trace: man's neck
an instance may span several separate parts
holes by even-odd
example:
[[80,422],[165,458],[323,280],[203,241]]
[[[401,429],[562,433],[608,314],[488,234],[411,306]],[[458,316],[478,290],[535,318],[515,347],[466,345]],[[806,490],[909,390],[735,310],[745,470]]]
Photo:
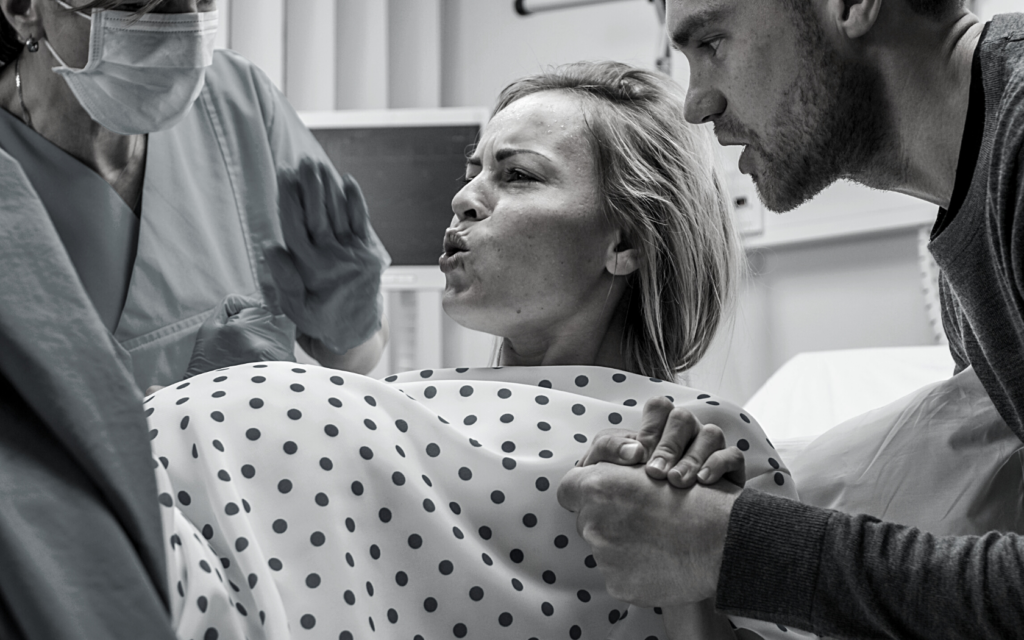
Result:
[[877,62],[882,71],[892,112],[892,121],[899,142],[894,151],[900,155],[892,162],[903,169],[897,184],[876,185],[869,179],[862,180],[869,186],[878,186],[917,197],[943,207],[948,206],[952,194],[970,97],[972,61],[984,27],[972,13],[964,12],[943,23],[928,23],[919,17],[891,16],[878,35],[893,45],[878,48]]

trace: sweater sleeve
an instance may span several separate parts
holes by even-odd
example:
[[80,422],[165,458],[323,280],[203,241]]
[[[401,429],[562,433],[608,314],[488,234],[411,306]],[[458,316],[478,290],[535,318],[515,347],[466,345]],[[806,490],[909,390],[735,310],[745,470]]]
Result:
[[727,613],[767,620],[829,636],[938,639],[1016,637],[1024,624],[1024,539],[1019,535],[990,533],[984,536],[940,537],[866,516],[854,516],[812,507],[747,489],[737,500],[730,520],[718,586],[717,607]]

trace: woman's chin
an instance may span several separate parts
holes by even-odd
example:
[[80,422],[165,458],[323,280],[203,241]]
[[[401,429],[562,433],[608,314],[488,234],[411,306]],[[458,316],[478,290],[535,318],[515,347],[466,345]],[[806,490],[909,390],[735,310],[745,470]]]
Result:
[[475,304],[466,291],[456,290],[449,286],[445,290],[442,297],[442,307],[445,313],[459,325],[468,329],[498,336],[500,322],[493,318],[495,314],[479,304]]

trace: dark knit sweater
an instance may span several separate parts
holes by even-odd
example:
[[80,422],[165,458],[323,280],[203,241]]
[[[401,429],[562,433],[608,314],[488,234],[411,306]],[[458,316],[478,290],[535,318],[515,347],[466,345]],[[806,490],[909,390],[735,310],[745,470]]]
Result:
[[[982,537],[939,537],[865,516],[853,516],[812,507],[749,490],[739,497],[731,516],[717,593],[717,607],[729,613],[764,619],[836,637],[945,638],[1024,638],[1024,536],[991,533]],[[930,248],[940,268],[944,322],[958,370],[971,364],[1007,424],[1024,440],[1024,14],[997,16],[985,29],[975,57],[971,103],[950,209],[940,212]]]

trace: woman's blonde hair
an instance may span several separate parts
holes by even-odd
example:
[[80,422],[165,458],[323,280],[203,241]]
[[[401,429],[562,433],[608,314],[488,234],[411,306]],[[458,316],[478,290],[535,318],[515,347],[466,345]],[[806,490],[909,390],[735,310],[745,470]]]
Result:
[[494,114],[524,96],[544,91],[562,91],[580,98],[591,144],[597,160],[603,208],[613,225],[622,230],[628,246],[637,249],[640,267],[628,277],[628,288],[622,303],[627,306],[623,348],[628,370],[666,380],[696,364],[706,351],[723,319],[729,315],[743,259],[708,129],[687,123],[683,117],[684,91],[665,75],[613,62],[582,62],[560,66],[550,71],[513,82],[500,93]]

